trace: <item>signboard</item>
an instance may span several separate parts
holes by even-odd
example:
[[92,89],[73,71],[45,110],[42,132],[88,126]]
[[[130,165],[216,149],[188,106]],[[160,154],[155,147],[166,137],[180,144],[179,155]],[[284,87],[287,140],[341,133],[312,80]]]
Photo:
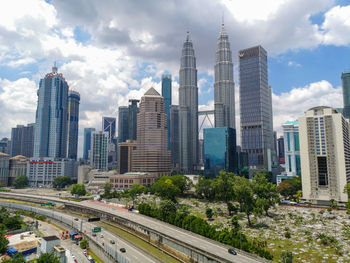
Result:
[[101,232],[101,227],[95,227],[93,230],[94,233]]
[[88,222],[91,222],[100,221],[100,217],[95,217],[97,218],[88,218]]

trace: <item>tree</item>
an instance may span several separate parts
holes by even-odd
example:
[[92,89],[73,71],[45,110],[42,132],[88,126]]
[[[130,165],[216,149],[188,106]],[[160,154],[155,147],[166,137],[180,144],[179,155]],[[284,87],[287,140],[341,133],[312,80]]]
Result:
[[203,198],[210,201],[214,200],[215,196],[214,188],[213,184],[214,180],[212,179],[206,179],[201,176],[197,185],[196,186],[196,193],[199,198]]
[[133,184],[128,192],[129,197],[132,199],[133,203],[133,205],[135,205],[134,203],[137,196],[143,193],[144,193],[145,189],[145,187],[139,184],[134,184],[134,186]]
[[87,239],[85,238],[81,240],[80,243],[80,248],[85,249],[87,249],[89,245],[89,243]]
[[106,196],[110,196],[109,195],[112,189],[112,184],[108,181],[104,184],[103,189],[104,187],[104,193]]
[[206,215],[209,220],[212,219],[213,215],[213,210],[211,208],[207,208],[206,211]]
[[54,177],[53,184],[53,188],[60,189],[62,189],[72,184],[72,180],[71,177],[67,176],[59,176],[55,178]]
[[234,187],[233,185],[236,200],[239,204],[240,206],[240,210],[245,213],[246,213],[248,221],[249,226],[251,226],[250,216],[253,212],[255,208],[255,204],[254,195],[252,188],[251,183],[247,178],[241,177],[236,176],[234,182]]
[[22,176],[18,176],[13,183],[13,186],[17,189],[26,188],[24,187],[28,186],[28,181],[27,176],[23,175]]
[[264,177],[266,178],[268,182],[272,183],[273,181],[273,176],[272,172],[268,171],[258,171],[253,173],[253,177],[259,176],[260,177]]
[[26,263],[26,261],[24,257],[21,253],[16,253],[13,257],[13,258],[2,261],[4,263]]
[[6,232],[7,231],[3,228],[0,228],[0,253],[3,254],[7,251],[7,247],[9,242],[5,236]]
[[168,179],[164,180],[157,180],[152,186],[152,191],[154,192],[163,199],[167,199],[172,201],[175,203],[177,202],[176,197],[180,195],[181,191],[178,187],[173,184],[172,180]]
[[280,256],[282,263],[292,263],[293,261],[293,255],[291,251],[283,251]]
[[291,195],[293,191],[292,187],[289,183],[282,181],[284,182],[281,182],[277,188],[279,192],[282,196],[286,198],[290,196],[291,196]]
[[160,203],[160,208],[162,219],[165,220],[169,215],[176,214],[176,207],[175,203],[170,200],[165,200]]
[[71,190],[71,194],[74,195],[82,196],[86,195],[86,190],[84,184],[77,184],[73,185],[73,186]]
[[38,263],[60,263],[60,262],[57,256],[53,254],[48,253],[45,253],[41,254],[39,258],[34,262]]
[[215,179],[213,184],[215,195],[216,200],[224,201],[226,204],[230,215],[229,205],[230,201],[232,201],[234,197],[234,176],[232,173],[228,173],[223,171],[220,171],[220,175],[216,180]]

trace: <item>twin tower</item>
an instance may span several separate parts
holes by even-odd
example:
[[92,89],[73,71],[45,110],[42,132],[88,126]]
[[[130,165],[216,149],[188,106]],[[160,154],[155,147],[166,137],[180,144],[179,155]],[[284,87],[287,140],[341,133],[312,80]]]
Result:
[[[190,39],[188,32],[186,39],[183,45],[180,70],[179,75],[180,84],[179,89],[179,115],[180,159],[180,169],[185,172],[190,172],[195,170],[198,163],[198,96],[197,77],[196,60],[192,41]],[[235,98],[233,74],[232,54],[228,37],[223,24],[218,39],[216,54],[215,72],[214,93],[214,107],[215,127],[226,127],[235,128]]]

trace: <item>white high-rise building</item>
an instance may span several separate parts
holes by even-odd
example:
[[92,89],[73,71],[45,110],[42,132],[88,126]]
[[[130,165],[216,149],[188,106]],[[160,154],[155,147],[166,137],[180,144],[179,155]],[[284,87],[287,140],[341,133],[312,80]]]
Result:
[[299,118],[299,127],[302,183],[303,199],[316,204],[328,204],[331,198],[338,202],[348,202],[348,197],[344,190],[345,185],[350,181],[350,153],[349,130],[349,121],[342,116],[337,110],[329,107],[320,106],[307,110],[304,117]]
[[109,136],[108,132],[98,131],[99,132],[96,131],[92,133],[91,138],[91,149],[90,164],[93,168],[104,171],[109,169],[108,168],[108,136]]

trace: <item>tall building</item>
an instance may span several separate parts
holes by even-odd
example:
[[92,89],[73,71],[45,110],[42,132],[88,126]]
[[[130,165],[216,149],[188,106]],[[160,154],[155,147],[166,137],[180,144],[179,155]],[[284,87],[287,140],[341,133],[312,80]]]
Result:
[[69,91],[68,94],[68,128],[67,132],[68,136],[67,143],[67,158],[77,160],[78,138],[78,133],[79,113],[80,95],[78,92],[74,91]]
[[35,124],[28,124],[27,126],[21,125],[17,125],[17,127],[16,128],[12,128],[11,135],[11,157],[17,156],[18,155],[22,155],[27,157],[31,157],[33,156],[34,136],[34,128]]
[[124,142],[129,138],[128,134],[129,128],[128,129],[129,115],[129,111],[127,106],[121,106],[119,107],[118,122],[118,143]]
[[102,131],[96,132],[96,131],[92,133],[91,144],[90,164],[93,168],[104,171],[109,169],[108,168],[108,136],[109,136],[108,132],[104,132]]
[[139,111],[138,105],[139,100],[134,99],[130,99],[129,101],[128,112],[128,139],[131,140],[136,140],[137,136],[137,115]]
[[198,146],[199,147],[198,152],[198,162],[199,166],[203,167],[204,165],[204,139],[199,139]]
[[10,154],[11,152],[11,140],[5,137],[0,140],[0,152],[3,153]]
[[4,153],[0,152],[0,186],[7,186],[8,182],[9,170],[9,158],[10,160],[9,154]]
[[170,74],[166,74],[162,75],[162,95],[164,99],[165,113],[167,116],[168,137],[168,150],[170,150],[171,149],[170,144],[170,132],[171,128],[170,121],[170,107],[172,103],[172,78]]
[[221,170],[229,172],[234,172],[236,169],[235,161],[236,157],[236,138],[235,129],[227,127],[220,127],[216,128],[210,128],[204,129],[204,168],[207,173],[211,173],[218,174]]
[[170,128],[168,126],[168,129],[170,129],[170,141],[171,157],[172,168],[174,168],[178,169],[179,167],[179,159],[180,155],[179,148],[180,144],[179,143],[179,106],[177,105],[171,105],[170,108]]
[[83,154],[83,158],[84,160],[88,160],[89,158],[89,152],[91,149],[91,142],[92,134],[95,130],[95,128],[84,128],[84,137]]
[[240,92],[241,132],[241,141],[242,151],[248,153],[249,165],[252,169],[263,169],[272,171],[273,159],[275,159],[273,137],[272,93],[271,87],[268,84],[267,52],[260,46],[250,48],[239,51],[239,70]]
[[113,138],[115,138],[116,132],[116,118],[112,117],[103,117],[102,120],[102,127],[103,131],[108,133],[108,142],[111,143]]
[[146,172],[153,176],[158,176],[169,175],[171,169],[170,156],[170,152],[167,147],[167,117],[164,112],[164,99],[154,88],[150,88],[141,99],[137,122],[137,144],[136,148],[133,152],[133,162],[132,167],[133,171]]
[[303,199],[316,204],[328,204],[331,199],[344,203],[348,201],[348,197],[344,190],[345,185],[350,182],[350,153],[349,130],[349,121],[334,109],[329,107],[320,106],[309,109],[305,112],[305,116],[298,119],[299,125],[302,184]]
[[133,152],[136,148],[136,141],[127,140],[126,142],[119,143],[118,146],[118,165],[119,173],[122,174],[133,171],[132,170],[132,166],[133,160],[132,161],[133,156]]
[[29,160],[29,158],[21,155],[17,155],[9,159],[9,169],[8,182],[8,186],[12,186],[17,177],[28,174],[27,173],[27,164]]
[[186,39],[183,45],[181,61],[181,65],[179,73],[179,78],[180,82],[179,89],[179,119],[180,141],[180,168],[183,172],[188,173],[193,172],[198,164],[198,96],[197,77],[196,60],[192,41],[190,39],[188,32]]
[[350,72],[343,72],[341,76],[342,81],[343,97],[343,107],[344,105],[343,113],[344,117],[349,119],[350,117]]
[[285,164],[285,151],[284,142],[284,138],[283,136],[279,136],[281,137],[277,139],[278,153],[278,158],[279,164]]
[[300,149],[299,136],[299,125],[298,121],[287,121],[282,125],[283,129],[284,139],[284,144],[285,154],[284,152],[285,160],[285,172],[289,175],[301,175]]
[[54,66],[51,73],[46,74],[45,78],[41,79],[40,82],[38,92],[38,101],[36,113],[36,120],[34,138],[34,157],[43,157],[66,158],[67,150],[67,142],[68,96],[68,85],[62,74],[57,72],[57,67]]
[[214,105],[215,109],[214,113],[215,119],[215,127],[228,127],[235,128],[235,95],[233,73],[232,53],[230,49],[230,45],[228,35],[225,30],[223,23],[222,25],[221,31],[218,38],[216,54],[216,61],[214,69],[214,75],[215,79],[214,86]]

